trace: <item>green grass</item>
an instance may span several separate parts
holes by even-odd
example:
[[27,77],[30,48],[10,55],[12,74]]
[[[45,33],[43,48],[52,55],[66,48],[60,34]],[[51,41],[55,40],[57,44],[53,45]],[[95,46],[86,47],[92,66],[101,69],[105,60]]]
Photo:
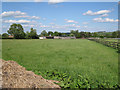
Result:
[[58,72],[63,72],[69,75],[73,78],[77,77],[79,75],[86,76],[90,78],[90,79],[94,81],[98,80],[100,82],[105,81],[109,81],[111,85],[114,85],[118,83],[118,54],[116,50],[98,43],[92,41],[80,39],[78,40],[70,39],[72,40],[3,40],[2,43],[2,58],[5,60],[12,60],[17,61],[20,65],[24,66],[27,70],[31,70],[35,72],[39,72],[43,73],[47,71],[53,70],[58,70]]

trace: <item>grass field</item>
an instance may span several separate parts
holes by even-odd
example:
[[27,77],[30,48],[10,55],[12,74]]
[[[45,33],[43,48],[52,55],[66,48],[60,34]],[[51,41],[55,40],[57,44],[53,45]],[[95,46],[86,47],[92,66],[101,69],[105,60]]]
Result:
[[56,69],[57,70],[60,72],[64,72],[71,76],[73,78],[80,74],[80,75],[87,76],[94,81],[98,80],[98,81],[102,82],[103,81],[109,81],[111,85],[118,83],[118,54],[115,49],[110,48],[98,43],[84,39],[78,40],[70,39],[72,40],[3,40],[2,43],[2,58],[5,60],[12,60],[17,61],[20,65],[24,66],[27,70],[31,70],[35,72],[37,71],[38,72],[44,73],[45,71],[54,70]]

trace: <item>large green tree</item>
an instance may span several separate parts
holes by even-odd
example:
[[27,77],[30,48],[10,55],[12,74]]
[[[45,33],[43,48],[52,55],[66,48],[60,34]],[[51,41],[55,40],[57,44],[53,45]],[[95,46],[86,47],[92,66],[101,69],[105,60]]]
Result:
[[6,33],[3,33],[2,36],[2,38],[8,38],[10,36]]
[[28,30],[26,33],[26,37],[24,38],[28,39],[31,39],[30,32]]
[[47,34],[46,30],[44,30],[42,31],[40,36],[48,36],[48,32]]
[[85,36],[85,32],[81,31],[80,34],[80,38],[84,38]]
[[2,36],[0,33],[0,38],[1,40]]
[[36,29],[31,28],[31,30],[29,34],[32,39],[38,39],[38,35],[37,34]]
[[23,28],[21,24],[12,24],[7,32],[11,35],[13,35],[15,39],[24,39],[25,37],[24,29]]
[[55,31],[54,34],[54,36],[59,36],[59,32]]
[[71,29],[70,34],[73,34],[75,37],[75,33],[76,33],[73,29],[72,31]]
[[117,38],[118,37],[118,33],[119,32],[115,31],[113,32],[112,33],[112,38]]
[[53,36],[53,32],[51,31],[49,31],[48,34],[49,36]]

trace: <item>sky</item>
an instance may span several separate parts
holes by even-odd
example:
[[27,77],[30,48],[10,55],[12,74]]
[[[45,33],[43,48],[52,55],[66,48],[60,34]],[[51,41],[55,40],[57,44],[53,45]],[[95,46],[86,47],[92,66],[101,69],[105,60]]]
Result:
[[56,3],[63,2],[118,2],[120,0],[1,0],[4,2],[50,2],[55,3],[58,2]]
[[[71,30],[76,30],[90,32],[104,31],[108,31],[109,32],[118,30],[118,3],[116,2],[53,2],[39,2],[36,0],[36,2],[8,2],[6,1],[2,2],[2,14],[1,12],[2,20],[2,33],[8,32],[7,31],[12,23],[16,23],[20,24],[24,27],[24,31],[30,31],[30,29],[31,27],[37,30],[37,33],[40,34],[42,30],[51,31],[65,32],[69,32]],[[116,0],[112,0],[110,1],[114,1]],[[8,0],[10,1],[12,0]]]

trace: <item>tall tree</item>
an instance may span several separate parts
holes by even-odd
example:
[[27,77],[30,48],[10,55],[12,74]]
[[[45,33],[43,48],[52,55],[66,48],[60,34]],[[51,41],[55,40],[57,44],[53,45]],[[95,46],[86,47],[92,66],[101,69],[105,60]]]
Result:
[[76,33],[73,29],[72,31],[71,29],[70,34],[73,34],[75,37],[75,33]]
[[28,30],[26,33],[26,37],[24,38],[28,39],[31,39],[30,32]]
[[56,30],[54,33],[54,36],[59,36],[59,34]]
[[91,33],[89,32],[86,33],[87,36],[85,37],[91,37]]
[[48,36],[48,32],[47,34],[46,30],[44,30],[42,31],[40,36]]
[[115,30],[112,34],[113,39],[114,38],[117,38],[118,36],[118,32],[116,31]]
[[96,32],[94,32],[93,35],[93,37],[98,37],[98,33]]
[[48,34],[49,36],[53,36],[53,32],[51,31],[49,31]]
[[7,33],[3,33],[2,36],[2,38],[8,38],[9,35]]
[[28,37],[29,37],[33,39],[38,39],[38,35],[37,34],[36,29],[31,28],[31,29],[30,33],[26,32],[28,33]]
[[79,39],[80,35],[80,34],[78,30],[76,30],[75,33],[75,37],[78,37]]
[[0,38],[1,40],[2,36],[0,33]]
[[13,35],[15,39],[24,39],[25,37],[24,29],[23,28],[21,24],[12,24],[7,32],[11,35]]
[[84,38],[85,36],[85,32],[81,31],[80,34],[80,38]]

